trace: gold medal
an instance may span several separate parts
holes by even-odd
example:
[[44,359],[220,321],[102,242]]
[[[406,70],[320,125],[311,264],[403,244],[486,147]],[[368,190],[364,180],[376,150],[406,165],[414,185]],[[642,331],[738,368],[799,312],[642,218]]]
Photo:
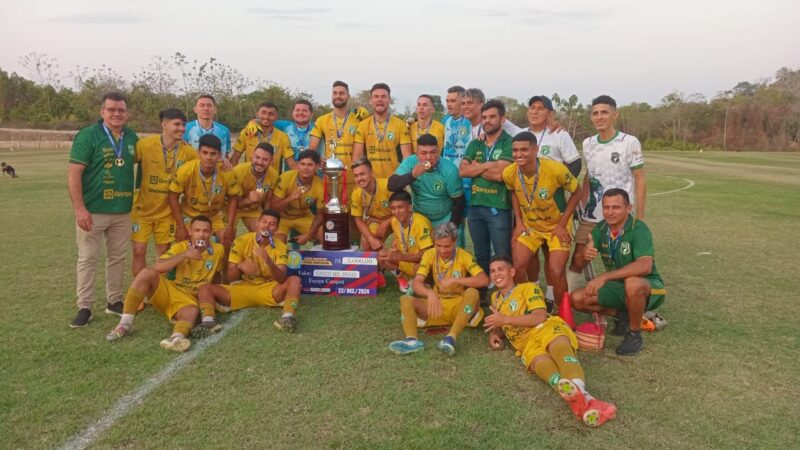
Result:
[[423,164],[424,168],[427,170],[429,170],[432,166],[431,162],[429,161],[425,161]]
[[125,163],[124,159],[122,158],[116,158],[115,161],[115,165],[118,167],[123,167]]
[[260,194],[263,194],[264,193],[264,189],[260,187],[256,189],[256,192]]

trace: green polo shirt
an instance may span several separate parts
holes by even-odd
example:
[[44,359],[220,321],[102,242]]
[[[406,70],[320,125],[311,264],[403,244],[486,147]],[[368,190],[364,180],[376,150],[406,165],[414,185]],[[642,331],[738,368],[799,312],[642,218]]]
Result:
[[81,164],[85,166],[81,179],[83,194],[83,199],[85,206],[90,213],[99,214],[130,213],[132,208],[134,183],[134,165],[135,145],[138,139],[136,133],[125,126],[122,131],[123,148],[120,156],[124,161],[124,165],[120,167],[115,164],[116,156],[114,149],[102,125],[102,120],[92,125],[80,130],[74,138],[69,158],[70,163]]
[[[482,206],[501,209],[511,209],[511,203],[505,183],[501,181],[491,181],[479,176],[472,179],[470,206]],[[463,159],[467,161],[476,161],[480,163],[501,160],[513,162],[512,151],[512,137],[502,130],[500,135],[492,147],[487,147],[486,143],[478,139],[472,140],[468,146]]]
[[[616,240],[612,239],[609,233],[609,225],[604,219],[592,230],[592,237],[595,247],[600,253],[606,271],[619,269],[633,262],[639,258],[647,256],[654,257],[654,250],[652,234],[647,225],[643,222],[629,215],[623,227],[623,233]],[[663,281],[658,272],[654,261],[651,273],[643,278],[650,280],[657,280],[663,287]]]

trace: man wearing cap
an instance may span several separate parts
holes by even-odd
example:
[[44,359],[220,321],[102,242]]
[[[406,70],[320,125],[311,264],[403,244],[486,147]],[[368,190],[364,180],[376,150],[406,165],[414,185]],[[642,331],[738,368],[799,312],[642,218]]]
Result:
[[[555,130],[553,125],[556,124],[554,107],[551,100],[544,95],[532,96],[529,101],[527,114],[529,125],[527,130],[534,134],[539,148],[538,157],[556,161],[565,165],[576,179],[582,169],[582,160],[571,137],[568,132],[559,127]],[[540,270],[538,252],[532,258],[528,267],[528,281],[538,281]],[[563,189],[558,189],[555,194],[561,202],[566,203]],[[546,246],[541,249],[545,259],[545,267],[549,260],[549,250]]]
[[128,119],[127,99],[121,93],[111,92],[103,96],[100,112],[102,119],[96,123],[79,131],[74,139],[69,158],[68,175],[68,189],[76,217],[76,239],[78,250],[77,273],[77,300],[78,312],[70,326],[74,328],[86,326],[91,319],[97,269],[102,244],[105,244],[107,313],[122,315],[123,297],[122,287],[126,252],[131,235],[131,214],[133,199],[135,146],[138,140],[136,133],[125,126]]

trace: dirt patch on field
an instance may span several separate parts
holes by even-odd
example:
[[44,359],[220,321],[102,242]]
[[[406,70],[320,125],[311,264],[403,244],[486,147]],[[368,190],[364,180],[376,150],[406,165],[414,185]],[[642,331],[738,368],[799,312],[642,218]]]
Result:
[[700,161],[689,162],[685,160],[662,156],[648,155],[646,161],[665,166],[707,174],[735,177],[760,182],[785,184],[795,186],[800,186],[800,169],[758,165],[745,166],[735,163]]

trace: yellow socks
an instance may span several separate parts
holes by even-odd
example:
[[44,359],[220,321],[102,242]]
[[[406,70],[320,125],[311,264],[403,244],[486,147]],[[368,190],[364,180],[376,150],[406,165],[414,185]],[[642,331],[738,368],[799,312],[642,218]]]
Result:
[[585,373],[577,358],[574,350],[568,341],[550,343],[548,350],[563,377],[571,380],[576,379],[585,380]]
[[181,333],[184,337],[188,337],[191,331],[193,324],[188,321],[183,321],[179,320],[174,326],[173,333]]
[[561,375],[555,362],[550,358],[539,360],[534,366],[534,370],[537,376],[544,381],[551,387],[555,387],[561,378]]
[[414,297],[407,295],[403,295],[400,299],[400,303],[402,326],[406,337],[412,337],[417,338],[417,317],[414,305],[415,300]]
[[210,317],[214,318],[215,316],[215,307],[214,303],[206,303],[202,302],[198,304],[201,311],[202,317]]
[[124,314],[129,314],[136,315],[139,305],[143,302],[146,294],[139,291],[132,287],[130,287],[127,292],[124,300],[123,311]]
[[294,315],[296,314],[296,310],[299,306],[299,298],[291,298],[287,297],[283,303],[283,315],[289,314]]

